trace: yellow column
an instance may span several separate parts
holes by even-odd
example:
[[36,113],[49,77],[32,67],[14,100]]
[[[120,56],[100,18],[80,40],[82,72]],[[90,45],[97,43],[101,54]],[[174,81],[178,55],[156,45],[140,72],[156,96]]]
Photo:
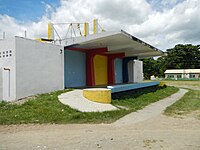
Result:
[[97,34],[98,32],[98,21],[99,20],[95,19],[93,21],[93,30],[94,34]]
[[52,23],[48,23],[48,39],[54,39],[54,34],[53,27]]
[[87,36],[89,33],[89,25],[86,21],[84,24],[84,36]]

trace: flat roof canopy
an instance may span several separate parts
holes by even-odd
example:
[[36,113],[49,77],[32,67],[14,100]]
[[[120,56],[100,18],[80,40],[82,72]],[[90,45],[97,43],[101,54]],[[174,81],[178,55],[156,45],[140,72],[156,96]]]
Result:
[[85,37],[77,37],[70,39],[66,41],[62,41],[62,44],[67,48],[65,49],[74,47],[73,48],[89,50],[93,50],[101,48],[107,48],[107,54],[125,53],[125,57],[134,56],[136,56],[140,58],[149,57],[159,56],[164,55],[164,52],[156,48],[129,34],[122,30],[118,32],[106,32],[95,34],[89,35]]

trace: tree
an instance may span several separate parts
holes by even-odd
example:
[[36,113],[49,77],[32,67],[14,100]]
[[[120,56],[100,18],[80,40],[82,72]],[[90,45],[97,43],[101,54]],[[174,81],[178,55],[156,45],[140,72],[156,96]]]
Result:
[[166,68],[169,69],[191,69],[200,68],[200,53],[199,46],[194,46],[190,44],[184,45],[178,44],[180,45],[177,45],[173,48],[172,49],[168,49],[167,52],[168,55],[166,61],[167,61],[167,65]]
[[147,79],[149,79],[151,75],[160,76],[164,76],[164,73],[166,69],[199,69],[200,67],[200,45],[192,45],[190,44],[184,45],[179,44],[174,47],[175,48],[167,49],[167,56],[164,56],[160,57],[156,60],[155,60],[152,58],[143,59],[144,77]]
[[155,70],[155,60],[152,58],[149,58],[141,60],[143,61],[143,67],[144,77],[145,79],[149,79],[151,75],[154,75],[156,71]]

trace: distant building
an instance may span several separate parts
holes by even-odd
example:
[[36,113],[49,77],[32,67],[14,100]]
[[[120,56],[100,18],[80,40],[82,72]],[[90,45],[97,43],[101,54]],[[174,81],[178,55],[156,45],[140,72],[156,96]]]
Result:
[[181,79],[200,79],[200,69],[169,69],[171,70],[167,70],[163,73],[165,73],[165,78],[168,79],[178,79],[176,80]]

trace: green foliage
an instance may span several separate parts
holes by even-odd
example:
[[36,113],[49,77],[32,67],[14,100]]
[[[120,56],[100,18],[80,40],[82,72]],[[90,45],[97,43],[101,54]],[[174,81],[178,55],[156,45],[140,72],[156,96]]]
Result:
[[198,46],[194,46],[190,44],[184,45],[178,44],[180,45],[176,45],[174,48],[170,49],[167,50],[167,54],[168,54],[167,58],[167,62],[168,62],[166,67],[168,68],[166,69],[191,69],[200,68],[200,51]]
[[122,109],[114,111],[102,112],[103,113],[97,112],[90,113],[84,112],[80,112],[65,105],[61,104],[58,100],[57,96],[64,92],[68,92],[70,90],[65,90],[44,94],[38,95],[35,99],[31,99],[23,104],[19,105],[5,102],[0,102],[0,124],[15,124],[38,123],[55,123],[59,124],[68,123],[109,123],[114,121],[133,111],[140,109],[153,102],[157,101],[170,95],[176,92],[177,88],[172,87],[168,87],[163,89],[157,89],[156,91],[137,96],[137,97],[132,96],[128,98],[113,100],[113,105],[124,106],[130,109]]
[[200,67],[200,47],[198,44],[197,46],[189,44],[185,45],[182,45],[180,44],[171,49],[167,49],[167,55],[165,56],[160,57],[156,60],[152,59],[154,58],[143,59],[144,73],[144,75],[145,79],[149,79],[151,75],[160,76],[164,77],[164,73],[166,69],[199,69]]

